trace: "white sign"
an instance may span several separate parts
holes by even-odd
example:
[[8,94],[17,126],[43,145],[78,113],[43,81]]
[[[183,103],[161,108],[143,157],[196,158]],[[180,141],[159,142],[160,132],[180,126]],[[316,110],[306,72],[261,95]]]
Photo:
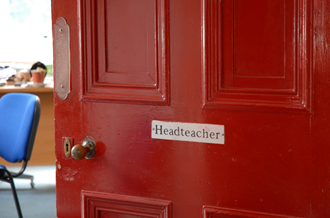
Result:
[[172,122],[168,122],[153,120],[152,123],[152,138],[157,139],[173,140],[184,141],[198,142],[203,143],[224,144],[224,125],[204,124],[190,123]]

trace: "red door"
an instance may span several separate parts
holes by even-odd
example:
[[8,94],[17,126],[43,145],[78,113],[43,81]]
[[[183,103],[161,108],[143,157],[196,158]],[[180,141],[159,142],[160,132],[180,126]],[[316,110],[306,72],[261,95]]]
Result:
[[[91,217],[131,218],[160,217],[164,218],[287,217],[330,217],[330,145],[330,110],[329,43],[330,3],[326,0],[85,0],[72,1],[52,0],[55,55],[55,124],[57,180],[57,214],[58,218]],[[81,143],[87,136],[96,142],[96,154],[90,159],[75,160],[69,155],[71,146]]]

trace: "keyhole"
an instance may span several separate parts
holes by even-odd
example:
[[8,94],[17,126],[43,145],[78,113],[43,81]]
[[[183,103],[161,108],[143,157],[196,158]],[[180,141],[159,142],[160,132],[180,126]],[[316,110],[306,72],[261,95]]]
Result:
[[66,157],[70,157],[71,153],[71,144],[69,139],[67,138],[66,137],[64,144],[64,152]]
[[66,143],[66,153],[69,152],[69,145],[70,144]]

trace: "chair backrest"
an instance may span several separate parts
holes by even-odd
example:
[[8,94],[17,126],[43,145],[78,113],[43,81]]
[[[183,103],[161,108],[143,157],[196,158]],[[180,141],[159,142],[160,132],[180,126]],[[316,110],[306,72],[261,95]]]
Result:
[[36,134],[39,122],[40,114],[41,110],[40,105],[40,101],[38,96],[32,94],[22,93],[8,93],[0,98],[0,156],[6,160],[13,163],[20,162],[24,160],[27,161],[30,159]]

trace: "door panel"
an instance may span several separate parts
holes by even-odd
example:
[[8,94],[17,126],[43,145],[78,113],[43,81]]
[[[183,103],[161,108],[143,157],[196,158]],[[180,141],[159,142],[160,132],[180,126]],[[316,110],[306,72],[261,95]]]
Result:
[[310,1],[299,1],[291,0],[275,1],[271,0],[261,1],[257,0],[249,1],[241,0],[229,1],[203,0],[203,7],[203,68],[206,82],[205,87],[205,105],[210,106],[223,106],[235,108],[244,106],[253,107],[257,106],[257,110],[263,110],[311,112],[311,68],[310,61],[312,53],[310,49],[311,43],[311,22]]
[[[283,1],[275,1],[267,0],[263,1],[253,0],[249,1],[239,0],[232,1],[224,1],[222,7],[224,30],[223,29],[224,39],[224,45],[230,44],[228,40],[232,41],[232,48],[233,60],[224,62],[234,62],[234,75],[237,77],[247,77],[284,78],[287,74],[291,75],[295,69],[295,44],[296,42],[295,31],[297,19],[297,6],[296,1],[289,0]],[[230,33],[228,28],[232,28],[232,33],[227,35],[226,33]],[[282,88],[292,89],[292,86],[284,87]],[[259,85],[254,88],[262,88]],[[269,85],[265,87],[269,90]]]
[[[324,0],[109,0],[80,0],[76,2],[57,0],[52,2],[54,24],[58,17],[64,17],[70,27],[71,57],[71,91],[64,101],[54,94],[57,179],[57,214],[59,218],[92,217],[158,217],[181,218],[271,217],[329,217],[330,173],[327,161],[329,156],[329,115],[330,105],[327,100],[329,91],[329,25],[330,3]],[[188,123],[225,125],[225,145],[157,139],[151,138],[153,120]],[[87,135],[96,141],[97,150],[93,158],[78,161],[64,155],[63,139],[69,138],[72,144],[79,144]]]
[[155,217],[164,218],[171,217],[172,211],[172,206],[171,202],[165,200],[161,200],[149,199],[138,197],[133,197],[122,195],[104,193],[98,192],[82,191],[82,204],[84,205],[82,213],[84,217],[100,217],[104,218],[108,217],[115,218],[132,218],[151,217]]
[[168,104],[169,98],[169,71],[168,67],[169,59],[168,39],[169,35],[168,28],[169,23],[168,12],[168,0],[112,0],[106,1],[86,0],[81,4],[82,30],[82,51],[84,78],[83,82],[84,86],[82,99],[85,101],[108,101],[151,102],[157,102],[157,104]]

